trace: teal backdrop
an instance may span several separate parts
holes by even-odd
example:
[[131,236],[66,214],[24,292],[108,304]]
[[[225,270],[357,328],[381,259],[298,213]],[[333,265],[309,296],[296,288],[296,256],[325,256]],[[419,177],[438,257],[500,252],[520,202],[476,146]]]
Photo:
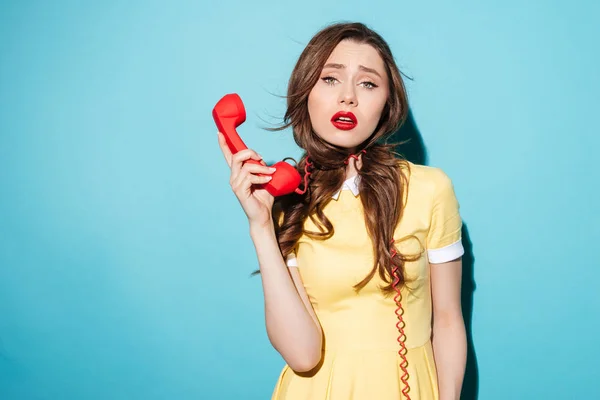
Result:
[[362,21],[386,37],[407,80],[412,115],[401,135],[414,138],[406,156],[444,169],[453,180],[464,220],[465,256],[464,301],[470,344],[464,399],[599,399],[600,253],[596,246],[600,238],[598,148],[600,2],[585,1],[380,1],[162,1],[4,1],[0,3],[0,399],[26,399],[268,399],[284,362],[266,338],[260,278],[248,276],[258,266],[245,217],[228,184],[228,169],[219,150],[211,109],[223,94],[237,91],[247,104],[248,120],[239,130],[248,145],[270,160],[301,156],[289,132],[270,133],[262,129],[282,120],[287,79],[301,51],[312,35],[332,21]]

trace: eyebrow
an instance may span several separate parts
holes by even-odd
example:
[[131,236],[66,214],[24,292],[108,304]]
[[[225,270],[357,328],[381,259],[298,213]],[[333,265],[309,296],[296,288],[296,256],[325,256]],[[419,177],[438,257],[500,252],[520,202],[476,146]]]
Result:
[[[337,63],[328,63],[322,68],[327,68],[342,69],[346,68],[346,65]],[[381,78],[381,76],[375,69],[363,66],[364,65],[359,65],[359,69],[366,72],[372,73],[376,75],[380,78]]]

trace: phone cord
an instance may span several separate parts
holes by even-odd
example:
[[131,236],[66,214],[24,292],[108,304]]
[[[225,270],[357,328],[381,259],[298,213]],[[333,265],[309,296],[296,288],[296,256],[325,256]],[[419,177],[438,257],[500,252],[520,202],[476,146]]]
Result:
[[311,173],[307,168],[312,167],[313,163],[311,162],[309,157],[307,157],[306,160],[304,168],[304,173],[305,171],[304,178],[304,189],[302,190],[298,189],[300,188],[295,189],[295,193],[300,194],[300,195],[305,194],[309,186],[308,185],[308,180]]
[[[313,162],[310,162],[310,158],[311,157],[307,156],[305,165],[304,170],[305,174],[304,175],[304,189],[298,189],[300,188],[295,189],[295,193],[300,194],[305,194],[308,188],[308,180],[311,173],[308,169],[308,168],[313,166]],[[358,158],[360,157],[354,154],[351,154],[344,162],[344,164],[348,164],[350,158],[354,158],[356,160],[360,159]],[[362,149],[360,153],[366,153],[366,149]]]
[[[350,158],[353,158],[358,161],[359,160],[359,156],[355,155],[356,154],[351,154],[343,163],[347,165],[349,162]],[[364,149],[360,151],[362,152],[360,153],[366,153],[366,150]]]
[[[396,326],[399,332],[399,336],[397,340],[400,345],[400,349],[398,353],[401,357],[402,361],[399,365],[403,373],[400,378],[404,386],[402,392],[407,400],[411,400],[409,395],[410,387],[408,381],[409,374],[407,369],[408,365],[408,362],[406,358],[407,350],[405,342],[406,340],[406,336],[404,332],[405,323],[403,319],[404,310],[401,303],[402,297],[401,290],[399,286],[400,280],[398,273],[398,267],[394,265],[392,266],[393,280],[393,286],[396,291],[396,295],[394,296],[394,300],[397,306],[395,313],[398,318],[398,322]],[[391,258],[393,258],[398,254],[393,245],[395,240],[392,240]]]
[[[392,264],[393,286],[396,291],[396,295],[394,296],[394,300],[397,305],[395,312],[398,319],[396,326],[399,332],[399,335],[397,340],[400,346],[400,350],[398,352],[402,360],[399,365],[403,373],[400,378],[404,386],[402,392],[407,400],[412,400],[409,394],[410,388],[408,381],[409,376],[407,368],[408,366],[408,362],[406,356],[408,350],[405,343],[406,337],[404,330],[405,324],[403,317],[404,311],[401,301],[402,299],[401,289],[399,285],[400,281],[398,273],[398,267]],[[307,157],[304,169],[304,187],[303,191],[298,188],[294,191],[299,194],[304,194],[308,188],[308,180],[311,173],[308,169],[313,165],[309,157]],[[395,241],[392,239],[391,257],[392,259],[398,254],[394,246]],[[350,158],[359,159],[355,154],[349,156],[345,163],[348,164]],[[362,149],[360,153],[366,153],[366,150]]]

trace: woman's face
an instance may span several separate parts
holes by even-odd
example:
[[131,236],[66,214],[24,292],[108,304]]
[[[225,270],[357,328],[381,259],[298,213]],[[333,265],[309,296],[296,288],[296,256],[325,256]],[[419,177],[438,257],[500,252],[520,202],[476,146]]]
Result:
[[389,95],[388,78],[383,60],[375,49],[367,44],[359,44],[350,40],[344,40],[338,44],[329,57],[324,66],[318,81],[311,91],[308,98],[308,109],[313,129],[319,137],[332,144],[353,150],[373,134],[376,128]]

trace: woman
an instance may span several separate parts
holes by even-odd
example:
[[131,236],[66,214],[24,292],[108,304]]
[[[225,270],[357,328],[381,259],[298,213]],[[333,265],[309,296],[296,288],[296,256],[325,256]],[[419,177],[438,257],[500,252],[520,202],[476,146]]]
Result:
[[273,393],[272,399],[382,400],[387,399],[459,399],[466,361],[466,338],[460,303],[461,257],[464,252],[461,242],[461,219],[451,180],[441,169],[413,164],[394,154],[392,145],[383,143],[404,121],[409,110],[405,87],[388,45],[378,34],[360,23],[334,24],[315,34],[301,55],[290,78],[284,128],[292,126],[295,140],[305,152],[297,167],[308,179],[305,193],[274,198],[259,186],[269,181],[273,168],[244,162],[262,158],[250,149],[232,155],[219,132],[219,143],[231,170],[230,184],[248,218],[263,281],[267,333],[272,344],[286,362]]

